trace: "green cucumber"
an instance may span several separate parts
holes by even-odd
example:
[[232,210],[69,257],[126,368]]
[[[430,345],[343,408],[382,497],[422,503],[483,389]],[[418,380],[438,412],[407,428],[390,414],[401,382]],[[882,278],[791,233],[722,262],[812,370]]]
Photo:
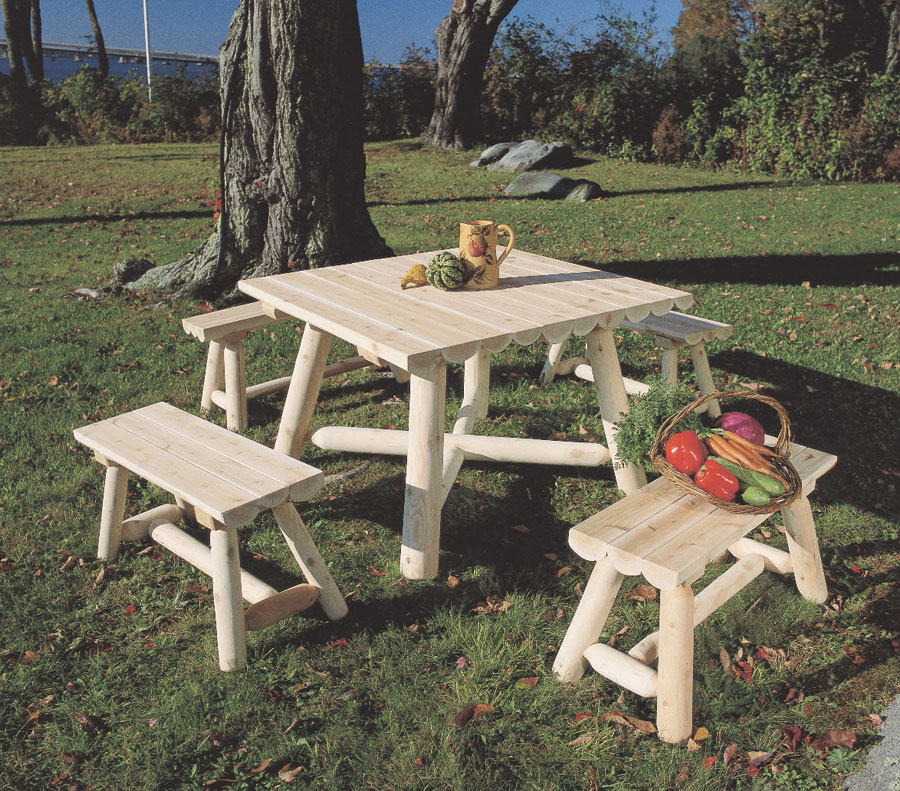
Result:
[[780,481],[767,475],[754,471],[749,471],[750,476],[752,476],[755,482],[754,485],[762,489],[770,495],[779,495],[785,493],[785,487]]
[[764,506],[768,505],[770,498],[768,494],[761,488],[752,484],[746,488],[741,494],[741,498],[746,504],[754,506]]
[[755,487],[772,496],[783,494],[785,489],[782,483],[776,479],[761,473],[740,466],[733,462],[717,456],[710,456],[738,478],[742,490],[748,487]]
[[752,486],[761,487],[750,475],[752,471],[740,466],[735,463],[721,457],[715,456],[709,456],[723,466],[727,470],[737,477],[741,485],[741,489]]

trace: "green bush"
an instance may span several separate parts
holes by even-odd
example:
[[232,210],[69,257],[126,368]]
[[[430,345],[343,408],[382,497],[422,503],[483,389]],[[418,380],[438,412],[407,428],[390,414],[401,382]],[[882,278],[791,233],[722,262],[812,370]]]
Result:
[[364,66],[364,106],[365,134],[367,140],[383,140],[418,136],[425,130],[430,119],[434,104],[434,84],[436,64],[429,50],[410,46],[398,66],[384,66],[373,62]]

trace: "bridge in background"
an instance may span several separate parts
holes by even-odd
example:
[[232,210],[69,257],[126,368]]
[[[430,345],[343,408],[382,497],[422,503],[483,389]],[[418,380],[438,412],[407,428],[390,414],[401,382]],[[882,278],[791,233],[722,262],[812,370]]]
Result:
[[[86,57],[96,57],[96,47],[91,44],[70,44],[44,41],[42,45],[44,58],[68,57],[75,61],[79,61]],[[182,53],[150,50],[151,60],[156,61],[175,63],[190,63],[199,65],[216,64],[219,56],[213,55]],[[106,52],[109,59],[118,58],[121,63],[145,61],[145,50],[119,47],[106,46]],[[5,38],[0,38],[0,57],[8,58],[7,42]]]

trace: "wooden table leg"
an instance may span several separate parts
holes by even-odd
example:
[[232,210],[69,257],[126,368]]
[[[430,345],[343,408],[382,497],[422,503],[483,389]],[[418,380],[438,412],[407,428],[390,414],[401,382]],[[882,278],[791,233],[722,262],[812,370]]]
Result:
[[584,673],[588,664],[583,652],[598,640],[623,580],[623,575],[617,571],[607,556],[596,563],[578,606],[561,645],[553,665],[553,671],[560,681],[570,682],[579,679]]
[[657,701],[657,727],[660,740],[671,743],[678,743],[690,737],[692,732],[692,711],[694,628],[694,597],[690,587],[685,585],[660,591],[660,622]]
[[440,513],[442,501],[442,467],[446,388],[446,367],[441,359],[428,374],[412,373],[410,383],[409,443],[408,450],[402,544],[400,562],[402,575],[411,579],[431,578],[437,575],[440,531]]
[[647,481],[643,470],[618,459],[614,425],[621,415],[627,412],[628,404],[614,337],[612,330],[596,328],[586,336],[587,354],[591,367],[607,444],[612,458],[617,485],[625,494],[629,494],[645,485]]
[[304,329],[299,351],[292,375],[274,448],[278,452],[298,458],[300,454],[306,433],[315,408],[333,335],[308,324]]
[[[490,352],[482,348],[477,354],[465,361],[463,400],[452,433],[456,435],[468,435],[472,433],[476,419],[486,416],[488,411],[490,367]],[[442,466],[442,486],[441,505],[446,500],[465,457],[464,452],[461,447],[448,447],[445,442]]]

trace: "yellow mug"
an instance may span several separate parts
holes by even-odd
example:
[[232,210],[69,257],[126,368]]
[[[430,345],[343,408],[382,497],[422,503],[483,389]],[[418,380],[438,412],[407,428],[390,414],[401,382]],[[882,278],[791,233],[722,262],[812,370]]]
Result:
[[[480,290],[496,287],[499,282],[499,266],[513,248],[515,241],[515,234],[508,225],[495,223],[487,220],[460,222],[459,257],[463,262],[466,270],[462,288]],[[496,253],[497,237],[501,230],[510,236],[505,250],[498,260]]]

